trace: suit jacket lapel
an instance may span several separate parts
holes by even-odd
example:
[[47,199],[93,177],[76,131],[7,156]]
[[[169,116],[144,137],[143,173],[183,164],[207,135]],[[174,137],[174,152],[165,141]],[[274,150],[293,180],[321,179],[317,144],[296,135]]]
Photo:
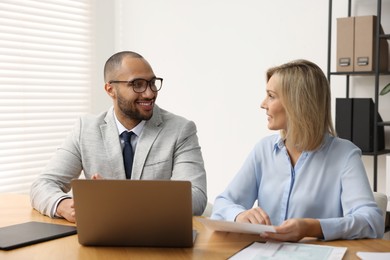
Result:
[[135,153],[132,174],[132,179],[140,179],[141,177],[147,156],[154,142],[162,128],[161,126],[162,120],[160,112],[160,108],[156,105],[155,106],[152,118],[146,122],[144,128],[138,141]]
[[[115,179],[122,179],[125,177],[125,173],[123,159],[118,130],[113,113],[113,108],[109,109],[105,118],[105,123],[100,126],[102,137],[108,161],[110,164],[112,171],[111,173],[101,173],[110,178]],[[95,152],[100,152],[99,150]]]

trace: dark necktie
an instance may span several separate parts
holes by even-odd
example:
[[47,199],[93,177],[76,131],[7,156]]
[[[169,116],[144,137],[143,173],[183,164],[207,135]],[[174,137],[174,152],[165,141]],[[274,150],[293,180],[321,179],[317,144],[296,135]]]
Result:
[[133,150],[131,144],[131,136],[135,133],[131,132],[125,131],[122,133],[122,137],[124,141],[123,157],[124,161],[124,165],[126,177],[126,179],[131,179],[131,175],[133,162],[133,155],[134,157]]

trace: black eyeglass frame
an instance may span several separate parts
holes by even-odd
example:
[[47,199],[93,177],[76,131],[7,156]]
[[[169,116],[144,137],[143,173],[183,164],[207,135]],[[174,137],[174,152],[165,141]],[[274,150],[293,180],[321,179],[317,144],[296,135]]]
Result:
[[[149,85],[150,89],[154,92],[159,92],[157,91],[161,90],[163,83],[163,78],[155,77],[150,80],[148,80],[141,78],[137,78],[130,81],[125,81],[111,80],[108,82],[109,84],[116,83],[125,83],[129,86],[132,86],[133,91],[136,93],[144,93]],[[147,84],[144,90],[142,91],[136,91],[134,87],[135,86],[134,82],[140,80],[141,80],[147,83]],[[157,80],[161,81],[160,87],[157,89],[155,91],[152,87],[152,83],[154,80],[154,82]]]

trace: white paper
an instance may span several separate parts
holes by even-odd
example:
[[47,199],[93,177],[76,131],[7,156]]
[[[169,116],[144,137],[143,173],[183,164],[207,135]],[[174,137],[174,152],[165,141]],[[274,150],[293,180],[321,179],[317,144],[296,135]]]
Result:
[[262,243],[258,242],[254,242],[249,246],[243,249],[228,259],[235,260],[246,260],[250,259],[263,260],[263,259],[282,260],[286,259],[293,260],[310,260],[314,259],[335,260],[341,260],[343,257],[347,249],[346,247],[334,247],[328,246],[307,244],[283,242],[279,243],[273,242]]
[[197,221],[201,222],[202,223],[207,227],[216,231],[234,232],[239,233],[259,234],[265,232],[275,232],[275,230],[273,226],[259,224],[241,223],[233,222],[229,221],[215,220],[208,218],[197,217]]
[[376,252],[357,252],[357,256],[363,260],[386,260],[390,259],[390,253]]

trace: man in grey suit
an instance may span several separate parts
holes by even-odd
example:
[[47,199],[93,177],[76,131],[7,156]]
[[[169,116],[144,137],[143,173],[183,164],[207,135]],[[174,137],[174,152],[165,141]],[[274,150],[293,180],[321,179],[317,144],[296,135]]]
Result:
[[[61,217],[75,223],[75,213],[73,205],[73,200],[68,193],[71,189],[70,180],[80,177],[82,171],[87,179],[103,178],[108,179],[125,179],[126,175],[133,180],[142,179],[190,180],[192,184],[192,206],[194,215],[202,215],[207,203],[206,176],[202,155],[198,140],[196,126],[193,122],[159,108],[155,103],[158,92],[162,85],[162,79],[156,77],[149,63],[140,55],[134,52],[124,51],[115,54],[108,59],[104,68],[105,90],[113,101],[113,106],[108,111],[96,116],[84,116],[77,121],[73,130],[52,158],[42,173],[33,183],[31,189],[31,202],[33,207],[43,214],[53,217]],[[131,146],[134,156],[131,173],[125,173],[124,159],[122,154],[125,144],[122,132],[133,132],[131,139]]]

